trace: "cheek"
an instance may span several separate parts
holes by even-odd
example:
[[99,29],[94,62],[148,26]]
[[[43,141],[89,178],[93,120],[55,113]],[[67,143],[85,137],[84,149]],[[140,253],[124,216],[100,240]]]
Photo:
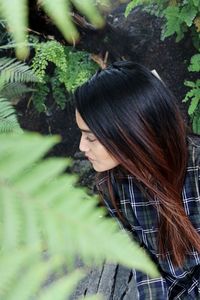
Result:
[[93,163],[93,167],[96,171],[100,172],[105,171],[111,169],[115,167],[119,164],[110,154],[101,144],[99,145],[98,146],[98,150],[96,147],[96,159]]
[[111,157],[109,153],[106,149],[102,144],[98,143],[97,145],[96,143],[96,148],[94,149],[96,153],[97,158],[101,160],[109,160]]

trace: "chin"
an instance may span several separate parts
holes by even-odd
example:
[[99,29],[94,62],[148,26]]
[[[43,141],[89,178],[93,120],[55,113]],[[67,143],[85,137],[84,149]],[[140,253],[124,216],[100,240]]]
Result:
[[100,168],[96,167],[93,166],[93,169],[97,172],[103,172],[107,170],[107,169]]
[[115,167],[102,167],[94,166],[93,164],[93,168],[95,171],[101,173],[99,172],[104,172],[112,169]]

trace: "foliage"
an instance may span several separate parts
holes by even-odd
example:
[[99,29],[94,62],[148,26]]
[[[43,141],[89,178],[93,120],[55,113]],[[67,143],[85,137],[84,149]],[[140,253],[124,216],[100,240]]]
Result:
[[[85,16],[94,26],[101,27],[104,25],[104,20],[100,12],[104,8],[109,6],[109,0],[83,0],[61,0],[57,1],[47,0],[37,0],[38,4],[56,25],[66,39],[67,40],[74,43],[79,37],[79,34],[72,20],[72,14],[70,14],[71,6],[72,5]],[[27,57],[29,52],[27,45],[28,12],[28,0],[0,0],[0,14],[7,22],[8,27],[16,43],[16,53],[19,58],[23,59]]]
[[5,99],[4,98],[0,98],[0,133],[18,132],[22,132],[22,131],[19,125],[17,118],[15,114],[15,111],[9,102]]
[[[186,32],[192,27],[196,30],[196,26],[195,22],[197,19],[200,12],[200,1],[195,1],[189,0],[191,1],[184,1],[178,5],[174,6],[170,6],[165,9],[164,14],[164,15],[166,19],[166,23],[165,27],[163,31],[163,38],[169,37],[170,36],[174,34],[176,34],[176,40],[177,42],[181,40],[184,36],[185,32]],[[196,33],[193,37],[194,40],[199,40],[200,36],[200,35],[197,28]],[[199,4],[196,3],[199,2]]]
[[9,83],[16,82],[32,82],[37,81],[37,77],[34,74],[30,67],[23,63],[14,59],[3,57],[4,58],[0,58],[0,76],[2,76],[3,77],[5,82],[11,82]]
[[10,58],[2,57],[4,58],[0,58],[0,133],[2,132],[6,133],[7,132],[14,132],[16,131],[20,133],[21,129],[17,120],[14,109],[8,101],[8,100],[12,101],[16,97],[20,96],[26,92],[32,91],[33,90],[25,86],[24,82],[33,82],[38,81],[32,70],[28,66],[23,63]]
[[162,39],[170,36],[176,33],[176,42],[180,41],[184,36],[186,31],[194,29],[192,33],[195,33],[193,37],[196,40],[195,45],[200,38],[200,0],[184,0],[180,1],[174,0],[175,1],[169,0],[162,0],[156,1],[152,0],[132,0],[126,7],[125,15],[127,16],[135,6],[139,4],[148,5],[143,8],[149,12],[165,18],[165,22],[164,27],[162,33]]
[[[196,133],[200,134],[200,79],[198,79],[194,82],[195,81],[185,81],[185,85],[189,87],[190,87],[190,91],[188,91],[184,100],[182,101],[186,102],[190,99],[190,104],[188,110],[188,112],[191,118],[192,122],[193,131]],[[200,72],[200,54],[195,54],[197,55],[192,56],[190,64],[188,68],[189,72]]]
[[0,45],[3,45],[8,43],[11,42],[11,38],[10,35],[6,29],[6,26],[5,21],[0,19]]
[[149,4],[152,2],[149,0],[131,0],[127,5],[125,11],[125,17],[129,17],[128,16],[135,7],[142,4]]
[[[65,159],[57,158],[42,159],[45,153],[58,141],[56,137],[43,137],[37,134],[25,133],[21,135],[0,135],[0,221],[1,225],[0,232],[0,242],[1,246],[0,261],[1,278],[0,283],[0,298],[5,300],[10,299],[20,300],[35,299],[45,300],[52,299],[66,299],[66,292],[70,295],[71,289],[83,275],[78,270],[69,277],[66,273],[64,266],[67,266],[68,274],[74,269],[74,261],[78,255],[87,265],[102,264],[106,258],[111,263],[119,263],[131,268],[136,268],[155,276],[159,275],[155,267],[144,251],[131,241],[128,235],[118,231],[116,222],[111,219],[104,218],[105,211],[101,208],[97,208],[97,199],[88,195],[84,190],[73,186],[77,179],[72,175],[67,175],[62,173],[70,162]],[[49,282],[54,273],[54,281],[52,286]]]
[[[174,0],[162,0],[156,1],[152,0],[132,0],[126,7],[125,15],[127,16],[136,5],[141,4],[146,5],[144,8],[150,13],[154,14],[158,16],[164,17],[165,21],[164,26],[162,32],[161,39],[171,36],[175,34],[176,36],[176,42],[178,42],[183,38],[185,33],[189,30],[193,39],[193,44],[198,51],[200,50],[200,0],[184,0],[180,1]],[[193,131],[200,134],[200,109],[199,105],[200,101],[200,79],[197,79],[195,82],[191,81],[185,81],[185,85],[190,88],[185,97],[184,102],[190,101],[188,112],[191,118],[192,122]],[[199,52],[198,53],[192,56],[188,70],[191,72],[200,72],[200,56]]]
[[[72,47],[64,46],[60,43],[56,41],[50,41],[43,43],[37,43],[35,46],[35,55],[32,62],[32,66],[35,73],[37,77],[39,82],[36,87],[38,90],[33,96],[33,102],[37,110],[41,112],[46,110],[46,105],[45,101],[50,91],[53,93],[53,97],[56,103],[63,109],[65,105],[68,100],[68,93],[73,92],[75,88],[83,83],[91,77],[97,69],[97,65],[91,60],[88,53],[83,51],[75,51]],[[51,71],[50,69],[51,75],[47,75],[48,68],[54,69]]]

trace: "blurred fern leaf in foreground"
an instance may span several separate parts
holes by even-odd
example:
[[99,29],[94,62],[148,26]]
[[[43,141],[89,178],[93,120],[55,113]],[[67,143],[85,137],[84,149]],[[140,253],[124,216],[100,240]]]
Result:
[[[131,268],[137,268],[154,276],[158,275],[157,269],[147,256],[125,233],[119,232],[116,224],[113,220],[101,217],[105,214],[103,209],[97,208],[97,198],[88,196],[84,189],[73,187],[77,179],[72,175],[62,174],[69,162],[65,159],[57,158],[42,159],[46,152],[58,141],[58,137],[43,137],[37,134],[25,133],[21,135],[0,135],[0,242],[1,246],[0,261],[0,299],[9,300],[47,299],[66,299],[66,295],[69,295],[77,282],[84,275],[78,269],[75,274],[69,275],[73,269],[74,263],[77,256],[81,258],[87,265],[102,264],[105,259],[112,263],[118,263]],[[56,274],[53,284],[48,284],[52,274]],[[65,270],[67,265],[68,275]],[[57,295],[52,298],[51,295]]]

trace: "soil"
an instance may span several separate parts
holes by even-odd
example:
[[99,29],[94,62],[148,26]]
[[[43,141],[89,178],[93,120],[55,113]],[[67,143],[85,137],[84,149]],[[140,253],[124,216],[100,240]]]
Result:
[[[187,113],[187,109],[182,102],[187,90],[183,83],[185,79],[191,79],[191,74],[188,73],[187,66],[191,56],[195,53],[195,49],[193,48],[191,38],[189,33],[180,43],[175,43],[175,37],[168,38],[163,41],[160,39],[163,23],[162,19],[150,15],[143,11],[140,6],[133,10],[127,19],[124,17],[125,5],[121,4],[106,16],[107,22],[106,27],[100,30],[95,30],[84,26],[80,27],[81,37],[79,42],[75,47],[80,50],[86,50],[103,58],[108,52],[108,63],[118,60],[125,59],[135,61],[143,64],[151,69],[155,69],[163,80],[176,96],[179,104],[184,115],[185,121],[188,122]],[[18,104],[17,109],[21,126],[26,130],[35,131],[45,134],[58,134],[62,137],[62,141],[53,149],[49,155],[62,156],[72,156],[75,160],[74,171],[84,174],[81,180],[82,184],[90,186],[93,179],[93,173],[89,164],[83,157],[78,150],[78,146],[80,134],[75,123],[74,110],[73,104],[67,104],[63,111],[57,107],[48,114],[43,113],[39,114],[35,111],[33,107],[28,107],[28,100],[25,98]],[[30,25],[31,29],[40,33],[42,37],[52,36],[64,44],[63,38],[57,30],[42,13],[36,14],[32,11],[30,18]],[[33,4],[32,9],[36,9]]]

